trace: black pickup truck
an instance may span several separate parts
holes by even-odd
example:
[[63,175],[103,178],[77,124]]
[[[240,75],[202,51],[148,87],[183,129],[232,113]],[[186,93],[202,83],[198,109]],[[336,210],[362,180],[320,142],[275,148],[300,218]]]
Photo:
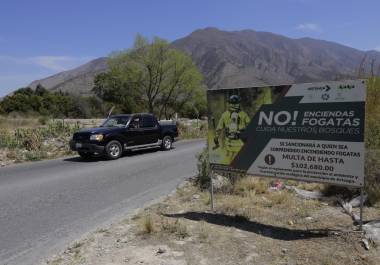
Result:
[[117,159],[122,155],[123,151],[150,148],[160,147],[164,150],[170,150],[174,141],[178,136],[178,132],[176,124],[172,122],[159,122],[154,115],[146,113],[140,113],[138,114],[128,114],[114,115],[105,120],[101,126],[96,128],[82,129],[81,131],[74,133],[73,137],[70,143],[71,150],[78,152],[81,157],[88,158],[94,155],[104,155],[110,159]]

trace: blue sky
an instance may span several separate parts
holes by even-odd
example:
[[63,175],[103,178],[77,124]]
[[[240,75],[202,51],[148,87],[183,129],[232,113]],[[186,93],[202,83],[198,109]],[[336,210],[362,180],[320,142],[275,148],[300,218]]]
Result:
[[174,40],[187,35],[196,29],[208,27],[216,27],[223,30],[236,30],[249,29],[273,32],[294,38],[309,37],[333,41],[363,50],[380,49],[380,0],[374,0],[243,0],[189,0],[185,1],[175,0],[106,0],[0,0],[0,97],[15,89],[27,85],[32,81],[82,64],[94,58],[107,55],[112,51],[130,47],[136,34],[140,33],[148,37],[157,36],[170,40]]

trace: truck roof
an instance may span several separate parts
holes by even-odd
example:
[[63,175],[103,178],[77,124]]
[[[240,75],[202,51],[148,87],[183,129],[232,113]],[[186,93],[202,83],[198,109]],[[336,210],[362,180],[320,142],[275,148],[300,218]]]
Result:
[[132,113],[130,114],[117,114],[109,116],[111,117],[127,117],[135,115],[148,115],[155,116],[151,113]]

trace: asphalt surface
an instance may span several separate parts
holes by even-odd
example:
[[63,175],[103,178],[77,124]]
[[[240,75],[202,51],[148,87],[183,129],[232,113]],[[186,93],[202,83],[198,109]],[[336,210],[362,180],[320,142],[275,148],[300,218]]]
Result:
[[128,154],[116,161],[96,160],[85,161],[77,157],[29,163],[0,168],[0,264],[37,264],[45,260],[53,254],[63,250],[69,243],[79,239],[88,233],[116,221],[140,207],[171,192],[186,178],[196,174],[196,155],[205,146],[205,142],[201,140],[177,142],[174,149],[169,151],[147,151]]

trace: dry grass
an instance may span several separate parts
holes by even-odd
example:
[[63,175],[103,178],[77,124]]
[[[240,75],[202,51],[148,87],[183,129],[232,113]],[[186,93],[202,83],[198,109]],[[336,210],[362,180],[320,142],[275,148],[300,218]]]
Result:
[[231,195],[229,194],[225,195],[221,195],[219,193],[217,197],[216,195],[216,204],[218,209],[222,212],[231,215],[239,214],[237,212],[238,209],[243,209],[252,205],[252,200],[248,197],[242,197],[238,195]]
[[160,237],[167,235],[173,235],[179,238],[185,238],[189,236],[188,229],[183,220],[179,219],[174,219],[165,217],[161,215],[155,214],[151,214],[149,213],[137,218],[140,228],[139,233],[142,235],[154,235]]
[[318,207],[320,205],[318,201],[316,200],[305,200],[307,201],[302,201],[297,208],[297,215],[302,218],[310,217],[312,214]]
[[309,191],[323,191],[325,189],[325,185],[324,184],[316,183],[298,182],[294,181],[296,184],[297,188],[298,188]]
[[64,261],[62,257],[58,257],[50,261],[47,261],[47,264],[50,265],[57,265],[62,264],[63,260]]
[[8,117],[0,116],[0,128],[9,130],[13,130],[19,128],[36,128],[41,125],[41,124],[38,118],[23,118],[19,116],[15,115],[17,116],[10,116]]
[[240,179],[236,182],[233,188],[233,193],[238,195],[245,196],[250,196],[253,194],[251,193],[258,194],[262,194],[267,192],[269,186],[268,185],[268,180],[256,177],[248,176]]
[[150,214],[145,216],[140,219],[141,223],[140,225],[141,229],[141,232],[144,234],[151,234],[155,232],[156,231],[154,223],[154,221],[151,215]]
[[203,220],[198,223],[198,237],[201,243],[202,242],[207,242],[209,240],[210,236],[210,229],[205,221],[204,222]]
[[176,123],[178,128],[180,138],[182,139],[186,139],[205,138],[207,135],[207,121],[203,120],[199,120],[198,123],[193,121],[194,122],[192,122],[185,123],[180,121]]
[[[287,190],[279,191],[266,191],[260,194],[255,194],[254,184],[245,192],[237,194],[216,194],[216,212],[210,212],[210,206],[206,204],[210,193],[199,191],[199,186],[188,184],[162,202],[141,210],[139,214],[110,228],[106,235],[102,233],[96,233],[93,240],[88,240],[76,256],[68,254],[63,259],[62,265],[81,264],[101,265],[106,264],[173,264],[177,265],[194,264],[224,265],[231,264],[291,264],[308,265],[312,264],[357,265],[377,265],[380,256],[374,248],[367,252],[360,244],[362,234],[346,232],[353,230],[352,220],[346,215],[342,213],[339,207],[320,204],[317,200],[303,200]],[[330,228],[334,233],[316,237],[308,235],[313,230],[326,231]],[[367,220],[378,216],[378,210],[366,209],[365,213]],[[126,241],[119,240],[128,237]]]
[[168,234],[174,235],[180,238],[184,238],[189,236],[189,233],[187,227],[184,223],[183,220],[178,219],[174,220],[167,218],[162,218],[161,221],[161,227],[160,232]]
[[287,191],[283,190],[284,191],[275,191],[271,192],[267,195],[266,196],[267,199],[273,203],[272,207],[274,205],[288,206],[292,204],[294,200],[293,199],[293,195]]
[[379,164],[380,158],[380,150],[368,150],[366,154],[366,183],[365,190],[368,196],[368,197],[370,204],[374,205],[379,204],[380,206],[380,162]]

